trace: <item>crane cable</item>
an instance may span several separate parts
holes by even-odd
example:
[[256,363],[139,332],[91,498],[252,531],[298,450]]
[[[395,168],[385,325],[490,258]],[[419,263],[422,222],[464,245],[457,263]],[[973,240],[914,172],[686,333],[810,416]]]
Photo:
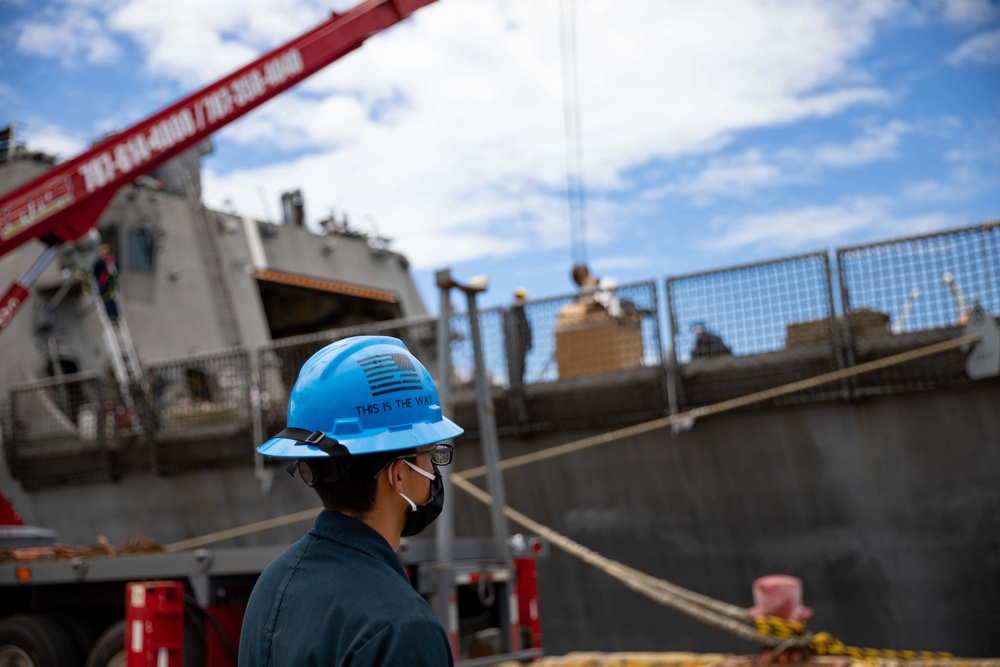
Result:
[[572,260],[574,264],[586,264],[585,228],[586,224],[581,131],[580,122],[579,84],[577,62],[575,4],[574,0],[560,0],[560,36],[562,75],[567,190],[567,200],[570,228]]

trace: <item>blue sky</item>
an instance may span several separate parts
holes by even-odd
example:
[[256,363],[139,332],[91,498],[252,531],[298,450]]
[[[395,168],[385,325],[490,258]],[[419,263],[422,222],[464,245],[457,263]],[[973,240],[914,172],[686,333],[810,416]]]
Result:
[[[595,273],[626,283],[984,222],[1000,215],[1000,3],[983,0],[708,0],[701,1],[575,0],[580,151],[585,197],[586,256]],[[393,247],[409,257],[429,309],[437,308],[432,273],[447,265],[460,280],[485,272],[492,280],[482,305],[508,303],[514,287],[525,286],[533,298],[570,292],[571,238],[566,193],[566,149],[560,50],[560,4],[555,0],[441,0],[215,136],[215,152],[204,161],[206,204],[274,220],[281,191],[302,188],[309,220],[346,213],[355,226],[393,238]],[[0,125],[15,119],[27,144],[70,158],[101,134],[128,126],[323,21],[330,10],[355,4],[312,0],[0,0]]]

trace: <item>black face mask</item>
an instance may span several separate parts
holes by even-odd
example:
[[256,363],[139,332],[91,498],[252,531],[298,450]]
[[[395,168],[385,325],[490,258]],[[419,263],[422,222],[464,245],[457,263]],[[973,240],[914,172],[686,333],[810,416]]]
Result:
[[424,503],[416,506],[416,508],[407,512],[406,519],[401,536],[408,537],[418,534],[434,521],[440,514],[443,508],[445,495],[443,481],[440,473],[435,468],[435,476],[430,485],[430,498]]

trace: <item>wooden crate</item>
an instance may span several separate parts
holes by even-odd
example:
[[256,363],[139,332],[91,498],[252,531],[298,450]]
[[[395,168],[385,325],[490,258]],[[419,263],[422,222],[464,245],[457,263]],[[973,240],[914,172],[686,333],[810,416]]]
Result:
[[642,363],[642,344],[641,321],[638,316],[618,318],[612,318],[599,304],[571,303],[560,310],[557,320],[556,333],[556,359],[560,379],[640,367]]

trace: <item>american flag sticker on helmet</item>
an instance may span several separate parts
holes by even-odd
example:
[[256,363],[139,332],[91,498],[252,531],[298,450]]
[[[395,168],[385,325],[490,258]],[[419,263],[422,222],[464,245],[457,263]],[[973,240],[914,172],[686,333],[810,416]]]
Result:
[[379,354],[358,361],[365,374],[373,397],[396,392],[407,391],[419,391],[423,389],[419,374],[409,358],[402,354]]

